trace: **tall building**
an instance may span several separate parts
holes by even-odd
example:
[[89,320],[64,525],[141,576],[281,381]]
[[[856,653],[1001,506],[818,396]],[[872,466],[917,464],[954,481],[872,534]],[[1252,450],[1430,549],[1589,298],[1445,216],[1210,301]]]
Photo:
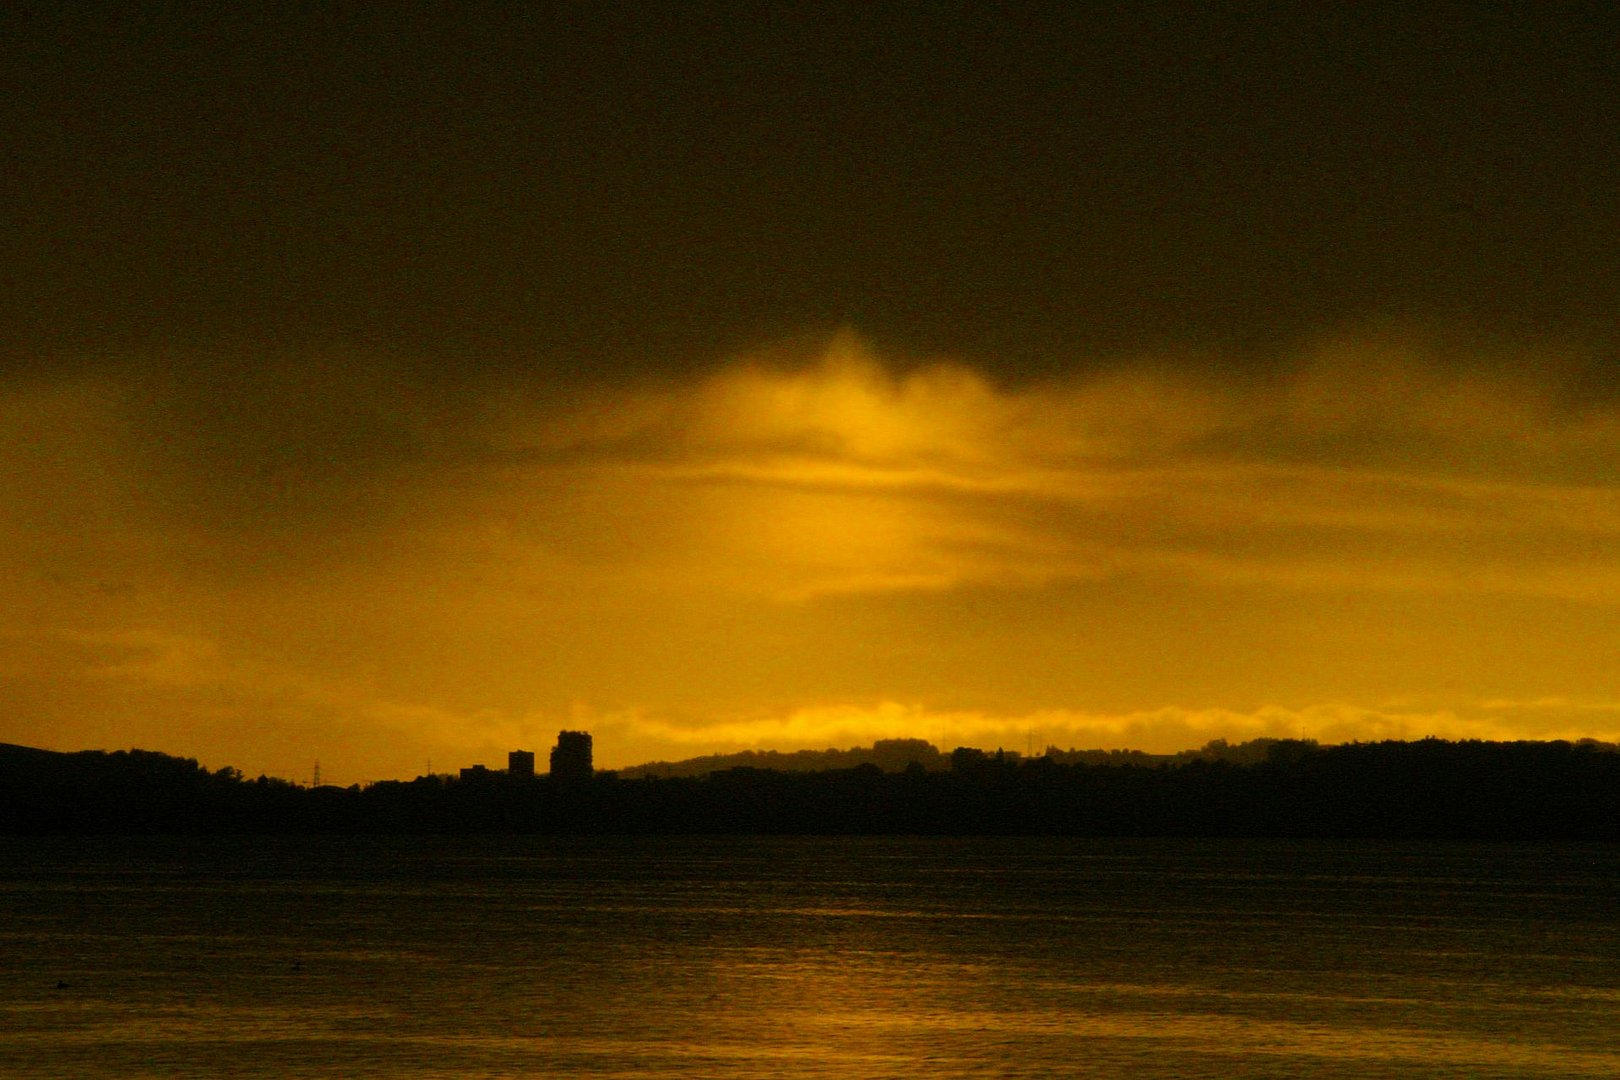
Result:
[[593,771],[592,758],[592,737],[586,732],[565,730],[558,733],[557,745],[550,753],[550,773],[553,779],[566,782],[590,779]]
[[509,751],[507,772],[509,777],[516,778],[532,778],[535,774],[535,757],[533,751],[521,750]]

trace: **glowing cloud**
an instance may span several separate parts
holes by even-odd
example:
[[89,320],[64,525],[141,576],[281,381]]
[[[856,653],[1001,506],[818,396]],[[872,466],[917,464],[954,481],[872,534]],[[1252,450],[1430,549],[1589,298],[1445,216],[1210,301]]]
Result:
[[277,372],[206,367],[143,385],[113,366],[93,377],[0,386],[0,566],[7,570],[0,621],[0,739],[61,745],[144,745],[293,776],[318,755],[329,777],[373,778],[547,741],[558,727],[592,725],[608,765],[724,748],[816,746],[901,735],[978,745],[1043,743],[1175,749],[1217,737],[1507,734],[1608,736],[1620,623],[1620,408],[1568,398],[1510,364],[1486,374],[1384,342],[1334,342],[1269,378],[1215,379],[1160,364],[1115,367],[1064,380],[1002,384],[961,363],[888,364],[846,337],[818,357],[743,359],[690,379],[530,388],[511,378],[437,388],[377,366],[314,363]]
[[1417,364],[1306,366],[1299,375],[1244,393],[1160,374],[1114,374],[1073,383],[996,388],[967,368],[942,363],[893,374],[848,339],[817,363],[794,369],[742,363],[697,385],[641,396],[611,425],[599,403],[559,422],[502,436],[534,456],[536,485],[570,481],[617,495],[624,511],[682,551],[693,582],[799,597],[847,590],[940,588],[972,582],[1026,582],[1146,571],[1298,586],[1356,581],[1378,588],[1501,590],[1620,599],[1620,574],[1596,538],[1620,535],[1620,492],[1596,480],[1602,468],[1620,465],[1620,428],[1614,415],[1566,415],[1516,388],[1442,376]]

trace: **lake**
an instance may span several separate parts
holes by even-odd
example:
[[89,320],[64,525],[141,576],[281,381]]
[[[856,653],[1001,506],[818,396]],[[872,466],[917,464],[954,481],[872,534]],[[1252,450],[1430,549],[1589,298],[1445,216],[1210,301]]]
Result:
[[1620,1077],[1620,850],[1611,847],[1320,842],[886,838],[574,838],[0,839],[0,1076],[8,1077],[923,1077]]

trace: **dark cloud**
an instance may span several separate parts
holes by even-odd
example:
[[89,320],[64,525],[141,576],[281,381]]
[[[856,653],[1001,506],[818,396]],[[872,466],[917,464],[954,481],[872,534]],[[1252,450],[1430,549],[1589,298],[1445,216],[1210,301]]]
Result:
[[1200,5],[819,6],[705,5],[457,5],[454,10],[286,6],[222,13],[191,7],[18,9],[0,32],[8,158],[0,255],[10,274],[0,307],[10,360],[75,360],[104,349],[233,348],[399,355],[449,371],[519,370],[543,377],[700,367],[747,346],[853,324],[894,355],[950,352],[1007,375],[1062,371],[1104,355],[1206,345],[1226,359],[1287,353],[1316,331],[1370,318],[1445,318],[1529,335],[1612,342],[1616,76],[1614,16],[1598,6],[1540,5],[1505,13],[1439,5],[1337,11],[1312,4],[1214,10]]
[[454,415],[463,408],[462,395],[452,390],[440,392],[399,365],[308,357],[211,358],[172,361],[146,372],[127,400],[135,461],[156,484],[169,485],[175,516],[222,530],[258,531],[268,525],[333,527],[345,519],[359,526],[380,509],[376,499],[402,477],[442,466],[458,427]]

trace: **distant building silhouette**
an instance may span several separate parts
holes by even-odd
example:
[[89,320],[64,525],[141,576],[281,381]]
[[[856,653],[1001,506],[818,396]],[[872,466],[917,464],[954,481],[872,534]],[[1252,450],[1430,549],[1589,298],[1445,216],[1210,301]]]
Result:
[[535,757],[533,751],[519,750],[509,751],[507,772],[510,778],[532,778],[535,774]]
[[469,767],[465,767],[460,770],[460,779],[464,780],[473,780],[486,778],[490,775],[490,771],[484,764],[476,764]]
[[590,779],[593,771],[592,758],[592,736],[586,732],[565,730],[558,733],[557,745],[550,753],[550,774],[554,779],[567,782]]

